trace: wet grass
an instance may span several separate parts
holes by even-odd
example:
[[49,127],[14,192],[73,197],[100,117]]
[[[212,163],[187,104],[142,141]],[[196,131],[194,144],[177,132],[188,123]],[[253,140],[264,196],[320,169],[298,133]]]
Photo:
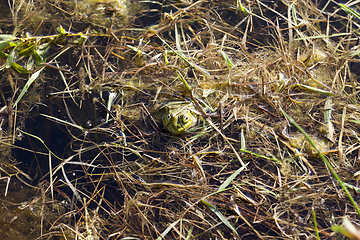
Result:
[[[9,2],[10,14],[0,19],[1,110],[1,186],[5,193],[2,197],[2,232],[7,239],[124,239],[271,239],[360,239],[356,226],[360,215],[358,204],[359,146],[358,66],[359,18],[356,0],[341,5],[333,1],[298,1],[292,3],[259,1],[152,1],[128,3],[115,1],[101,2],[92,1],[70,2]],[[164,118],[180,119],[186,110],[186,115],[197,118],[196,125],[175,135],[164,124]],[[163,110],[170,104],[174,110],[165,116]],[[22,229],[23,225],[34,230]]]

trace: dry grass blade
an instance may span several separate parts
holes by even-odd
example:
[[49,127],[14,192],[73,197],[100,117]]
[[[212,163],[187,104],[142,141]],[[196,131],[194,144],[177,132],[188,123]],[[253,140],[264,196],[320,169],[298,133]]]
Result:
[[[0,235],[13,239],[169,239],[274,239],[359,239],[357,229],[341,221],[345,215],[354,226],[360,224],[359,202],[353,193],[359,193],[360,106],[359,89],[359,0],[349,0],[345,5],[331,1],[245,1],[241,0],[207,1],[154,0],[150,1],[9,1],[9,6],[1,12],[4,21],[0,21],[0,100],[0,161],[1,178],[6,197],[0,195],[2,228]],[[337,229],[332,225],[344,225]]]
[[178,56],[190,66],[192,67],[203,74],[207,76],[210,76],[210,74],[204,69],[196,64],[193,63],[189,60],[181,53],[177,51],[173,48],[164,40],[157,34],[156,34],[159,39],[174,53]]
[[343,190],[346,194],[348,198],[357,212],[360,217],[360,209],[341,179],[339,177],[332,167],[328,161],[324,156],[318,149],[316,145],[315,145],[313,141],[310,137],[294,120],[282,110],[282,112],[284,115],[289,121],[291,123],[304,135],[309,142],[314,148],[318,153],[320,157],[327,166],[332,174],[335,178]]

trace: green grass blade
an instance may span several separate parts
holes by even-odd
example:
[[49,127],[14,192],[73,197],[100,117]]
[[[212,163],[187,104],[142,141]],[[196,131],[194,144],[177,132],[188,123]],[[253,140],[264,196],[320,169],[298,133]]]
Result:
[[324,122],[327,127],[327,132],[326,134],[327,138],[331,139],[333,138],[334,128],[332,122],[331,124],[332,108],[332,98],[330,97],[328,97],[325,103],[324,118]]
[[355,227],[347,217],[344,217],[342,226],[336,225],[332,226],[332,229],[333,231],[343,235],[350,239],[360,239],[360,234],[359,230]]
[[341,234],[349,238],[350,240],[352,236],[343,226],[337,225],[333,225],[332,228],[333,231],[337,233]]
[[218,191],[221,191],[225,189],[235,178],[242,170],[244,170],[249,163],[246,163],[246,164],[233,173],[230,177],[226,179],[227,180],[223,182],[219,188]]
[[338,4],[341,9],[347,13],[360,20],[360,14],[355,11],[352,9],[343,4]]
[[360,55],[360,51],[357,51],[349,55],[351,57],[356,55]]
[[54,202],[54,194],[53,179],[52,163],[51,154],[51,152],[49,152],[48,156],[49,154],[48,162],[49,160],[49,171],[50,181],[50,185],[51,197],[53,198],[51,198]]
[[312,208],[312,212],[314,224],[314,228],[316,233],[317,240],[319,240],[320,239],[318,230],[317,226],[316,215],[315,210],[316,209]]
[[223,56],[224,59],[227,64],[230,68],[234,66],[231,60],[230,60],[228,56],[224,51],[220,51],[222,56]]
[[332,92],[328,91],[313,87],[301,84],[295,84],[291,87],[298,87],[302,89],[304,89],[310,91],[317,92],[323,94],[327,96],[332,96],[335,94]]
[[254,186],[252,187],[257,188],[272,195],[277,198],[280,198],[280,195],[273,191],[272,191],[265,187],[258,185],[252,183],[247,181],[242,181],[242,184],[244,184],[248,186]]
[[15,102],[13,106],[14,109],[18,103],[27,91],[32,84],[34,82],[35,82],[44,68],[43,66],[42,68],[41,68],[37,71],[31,75],[31,76],[26,83],[20,94]]
[[177,70],[177,74],[179,78],[183,83],[188,90],[191,91],[191,87],[187,82],[180,72],[178,71]]
[[155,240],[158,240],[167,239],[165,238],[166,236],[171,230],[172,229],[175,227],[180,220],[180,219],[176,221],[170,224],[171,225],[167,227],[161,234],[161,236],[160,236]]
[[70,122],[64,121],[66,120],[59,119],[55,117],[48,115],[40,113],[40,115],[46,117],[55,121],[58,122],[63,123],[61,124],[72,126],[72,127],[80,129],[82,131],[84,131],[84,128],[78,125],[74,124]]
[[6,187],[4,196],[6,197],[8,192],[10,182],[11,178],[12,177],[7,177],[7,181],[8,180],[6,184]]
[[259,154],[252,152],[248,150],[242,149],[240,149],[241,152],[248,153],[257,157],[262,158],[269,160],[275,161],[277,163],[281,163],[278,159],[273,157],[269,157]]
[[[344,185],[348,188],[352,189],[352,190],[357,192],[360,193],[360,188],[347,183],[344,183]],[[357,177],[359,175],[354,174],[354,177]]]
[[50,153],[58,159],[62,161],[64,159],[62,159],[52,152],[50,149],[41,138],[35,135],[25,132],[20,129],[17,129],[21,132],[27,135],[39,140]]
[[186,59],[183,55],[178,52],[173,48],[164,40],[156,33],[157,37],[173,52],[188,64],[188,65],[193,66],[193,64]]
[[236,230],[223,214],[219,211],[217,210],[215,206],[214,206],[210,203],[204,200],[201,200],[201,202],[217,215],[222,222],[238,236],[239,236]]
[[62,79],[66,89],[68,92],[73,101],[76,102],[75,98],[71,91],[70,92],[70,88],[66,80],[66,78],[63,73],[58,63],[57,62],[55,63],[56,67],[60,70],[58,70],[61,78]]

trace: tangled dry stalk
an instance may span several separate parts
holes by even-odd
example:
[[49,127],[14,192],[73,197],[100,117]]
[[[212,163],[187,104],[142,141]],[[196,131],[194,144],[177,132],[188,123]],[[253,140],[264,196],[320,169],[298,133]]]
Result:
[[[330,1],[204,1],[157,1],[137,2],[115,1],[101,2],[84,0],[75,3],[52,1],[9,1],[12,14],[0,20],[1,94],[1,178],[6,197],[1,197],[3,207],[1,232],[9,239],[19,238],[58,239],[121,239],[127,237],[138,239],[338,239],[346,238],[360,239],[359,234],[352,224],[359,224],[358,192],[360,108],[358,104],[359,48],[359,16],[356,11],[358,1],[350,1],[345,5]],[[177,137],[165,130],[158,109],[172,101],[186,101],[192,104],[202,122],[194,131]],[[33,231],[21,229],[23,225],[31,226]]]

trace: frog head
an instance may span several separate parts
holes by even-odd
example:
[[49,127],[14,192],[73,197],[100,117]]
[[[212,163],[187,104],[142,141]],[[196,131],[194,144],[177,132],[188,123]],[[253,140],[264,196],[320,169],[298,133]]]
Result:
[[184,106],[183,104],[178,106],[174,105],[164,107],[164,112],[162,118],[163,123],[166,128],[172,133],[176,135],[181,135],[187,132],[192,126],[196,125],[197,121],[197,118],[188,106]]

